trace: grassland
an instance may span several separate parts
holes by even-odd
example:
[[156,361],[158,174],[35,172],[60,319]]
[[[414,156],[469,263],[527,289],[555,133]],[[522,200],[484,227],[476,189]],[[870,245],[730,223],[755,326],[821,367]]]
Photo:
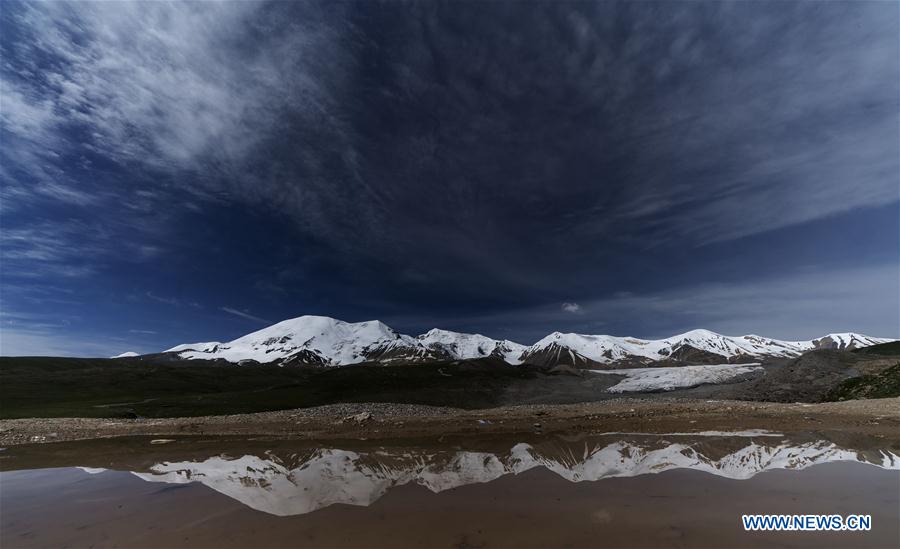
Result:
[[900,361],[896,365],[876,374],[864,375],[846,380],[829,392],[825,400],[830,401],[839,401],[855,399],[869,399],[895,397],[900,396]]
[[[35,357],[0,357],[0,419],[67,417],[96,418],[174,418],[276,411],[333,404],[368,402],[414,404],[470,409],[526,404],[570,404],[615,398],[605,390],[616,381],[612,376],[550,375],[547,368],[509,365],[497,359],[390,366],[365,364],[336,368],[288,367],[179,360],[165,354],[135,358],[99,359]],[[705,386],[657,395],[647,394],[633,395],[640,398],[704,398],[760,401],[813,402],[900,396],[900,344],[890,343],[852,352],[838,351],[814,351],[781,366],[774,365],[761,376],[739,383]]]
[[363,365],[329,369],[297,368],[259,365],[243,366],[193,361],[189,363],[147,359],[99,359],[24,357],[0,357],[0,418],[57,417],[125,418],[130,417],[179,417],[271,411],[344,402],[397,402],[466,408],[496,406],[505,387],[512,382],[537,376],[533,370],[514,367],[488,360],[458,364],[448,363],[411,366],[381,366]]

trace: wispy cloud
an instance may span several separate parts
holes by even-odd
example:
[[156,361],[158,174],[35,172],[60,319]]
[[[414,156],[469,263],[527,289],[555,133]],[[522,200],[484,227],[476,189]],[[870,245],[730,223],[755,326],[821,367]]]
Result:
[[[652,311],[652,304],[675,301],[667,314],[679,319],[699,305],[674,299],[682,290],[596,301],[611,291],[608,272],[639,273],[651,287],[667,274],[650,273],[647,250],[665,249],[678,258],[745,237],[898,202],[898,7],[884,2],[772,3],[711,1],[664,4],[536,2],[523,12],[503,3],[445,9],[425,3],[235,2],[6,3],[0,18],[17,32],[1,32],[0,201],[3,217],[0,247],[4,284],[75,286],[96,276],[97,286],[134,264],[147,265],[149,276],[173,267],[168,259],[213,208],[260,211],[295,227],[265,239],[312,243],[301,252],[272,260],[266,275],[286,266],[321,274],[345,300],[350,286],[376,301],[486,303],[485,308],[521,307],[588,331],[615,311],[634,319],[621,303]],[[169,306],[199,307],[162,285],[145,298]],[[293,285],[277,279],[256,286],[258,293],[290,293]],[[734,247],[730,262],[764,264]],[[302,262],[315,246],[325,251],[310,270]],[[223,256],[238,253],[205,229]],[[267,320],[223,306],[221,310],[259,323]],[[670,329],[654,321],[638,326],[641,332]],[[695,277],[679,286],[712,291]],[[500,315],[495,322],[513,325],[516,319]],[[828,246],[809,237],[808,248]],[[702,271],[704,256],[689,261]]]
[[154,301],[168,305],[179,307],[185,306],[195,308],[201,308],[201,305],[197,301],[191,300],[187,300],[170,296],[161,296],[149,291],[145,292],[145,296]]
[[[409,253],[435,257],[434,264],[479,265],[485,276],[524,286],[532,250],[520,241],[554,244],[564,255],[572,233],[649,246],[673,240],[693,245],[738,238],[899,199],[896,116],[897,26],[895,6],[883,3],[797,5],[786,11],[762,4],[688,3],[657,10],[620,10],[615,3],[579,5],[538,3],[528,17],[515,16],[516,34],[529,37],[517,52],[509,46],[523,42],[495,29],[512,16],[506,9],[444,11],[405,6],[396,11],[409,48],[378,47],[385,35],[353,16],[365,10],[306,3],[231,2],[212,4],[130,2],[98,5],[58,3],[22,4],[9,15],[30,39],[4,43],[11,62],[4,75],[4,125],[22,156],[21,170],[54,164],[34,161],[43,150],[64,153],[74,147],[63,128],[82,126],[89,150],[125,165],[176,174],[185,191],[282,209],[305,231],[345,253],[397,260]],[[369,112],[380,111],[402,128],[417,96],[444,106],[438,124],[395,135],[369,131]],[[392,70],[360,82],[356,41],[377,49]],[[82,203],[96,198],[65,178],[50,173],[40,179],[49,194]],[[511,216],[529,215],[535,238],[521,238]],[[432,80],[434,58],[443,59],[447,85],[435,86]],[[60,67],[38,80],[36,59],[56,60]],[[421,185],[439,172],[454,184]],[[534,79],[561,84],[535,93]],[[355,94],[360,86],[379,91],[362,101]],[[517,112],[515,104],[555,105]],[[267,39],[245,33],[265,27]],[[464,40],[449,28],[469,28]],[[560,177],[572,179],[565,187],[554,183]],[[485,78],[469,78],[476,66]],[[627,48],[615,42],[627,35]]]
[[[14,63],[8,66],[4,82],[4,122],[7,132],[27,143],[58,152],[72,149],[63,129],[75,123],[88,129],[88,148],[123,164],[137,162],[167,171],[174,169],[194,170],[199,160],[228,172],[238,169],[248,153],[278,125],[277,109],[293,101],[295,109],[323,112],[322,101],[328,100],[315,79],[303,69],[315,61],[304,61],[327,38],[328,28],[314,26],[319,10],[313,5],[292,35],[279,34],[278,39],[243,52],[235,44],[256,26],[274,24],[260,16],[264,2],[230,2],[205,5],[135,2],[106,5],[71,4],[22,5],[8,15],[33,40],[4,43]],[[35,79],[36,59],[49,58],[58,63],[58,70],[47,72],[45,81]],[[304,100],[294,100],[299,94],[287,91],[301,89]]]
[[[181,5],[122,3],[103,8],[99,6],[59,4],[24,7],[11,15],[22,28],[33,33],[38,40],[8,45],[20,62],[13,73],[23,84],[31,84],[34,67],[21,61],[47,56],[60,63],[64,70],[47,72],[47,86],[40,88],[15,87],[15,81],[5,83],[11,100],[4,105],[4,122],[13,134],[56,150],[68,148],[68,143],[59,139],[58,127],[75,122],[92,127],[90,147],[125,162],[153,151],[141,161],[175,161],[188,158],[207,145],[213,133],[232,134],[224,129],[242,109],[223,110],[223,102],[238,97],[230,92],[221,72],[223,65],[210,59],[217,34],[239,23],[242,13],[255,7],[241,3],[213,4],[202,9]],[[143,32],[139,27],[142,20],[152,32]],[[182,99],[173,95],[171,90],[180,90]],[[77,33],[84,40],[74,40]]]
[[272,324],[273,322],[269,320],[258,317],[243,311],[238,310],[230,307],[224,307],[220,307],[221,311],[240,317],[244,319],[259,323],[266,324]]
[[174,306],[181,306],[182,302],[179,299],[172,297],[159,296],[153,293],[148,291],[145,295],[152,300],[161,303]]

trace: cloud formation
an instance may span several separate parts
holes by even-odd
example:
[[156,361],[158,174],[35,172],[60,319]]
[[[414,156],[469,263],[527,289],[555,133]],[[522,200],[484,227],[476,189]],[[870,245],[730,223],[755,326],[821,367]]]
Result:
[[[549,2],[469,4],[430,2],[6,3],[0,15],[0,87],[1,277],[4,284],[89,289],[94,298],[117,302],[94,287],[136,296],[200,295],[210,310],[246,291],[233,316],[249,308],[273,319],[312,311],[380,316],[406,310],[478,317],[513,310],[546,308],[585,321],[591,303],[631,285],[636,295],[757,278],[760,265],[793,276],[811,263],[825,270],[897,263],[895,219],[885,212],[900,201],[898,114],[900,5],[880,2],[802,2],[562,3]],[[865,227],[870,235],[851,240],[852,227]],[[851,243],[844,251],[823,242]]]
[[[87,149],[126,165],[142,165],[178,175],[195,192],[261,202],[284,211],[302,228],[336,246],[379,253],[418,246],[406,229],[427,219],[419,238],[446,237],[440,252],[449,258],[485,262],[484,248],[500,261],[518,262],[532,247],[510,249],[511,257],[496,257],[495,245],[515,243],[506,221],[513,215],[529,216],[545,241],[558,243],[560,206],[565,205],[564,227],[593,237],[652,242],[674,238],[694,244],[731,239],[897,199],[896,124],[896,19],[887,16],[896,6],[874,3],[774,6],[763,3],[689,3],[656,10],[616,3],[578,5],[534,4],[526,10],[499,2],[479,11],[427,5],[358,4],[344,10],[314,3],[290,6],[237,2],[204,5],[136,2],[107,5],[57,3],[24,5],[9,16],[23,36],[5,43],[15,62],[4,74],[4,128],[31,161],[41,154],[64,154],[71,144],[66,128],[77,126],[87,138]],[[67,188],[74,200],[91,200],[73,185]],[[380,71],[365,68],[377,51]],[[365,231],[380,222],[383,231]]]

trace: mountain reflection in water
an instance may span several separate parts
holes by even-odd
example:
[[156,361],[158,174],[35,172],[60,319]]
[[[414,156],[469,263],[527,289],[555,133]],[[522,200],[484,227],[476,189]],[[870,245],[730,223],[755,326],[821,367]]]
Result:
[[[900,456],[895,449],[886,449],[856,440],[851,443],[826,440],[818,436],[751,432],[743,433],[672,434],[662,435],[610,434],[572,438],[546,437],[530,442],[431,443],[387,446],[359,441],[313,445],[307,442],[270,441],[269,446],[247,451],[234,441],[222,443],[220,451],[211,446],[206,457],[194,450],[190,458],[181,457],[191,443],[181,440],[165,448],[172,456],[137,469],[125,467],[144,481],[167,483],[199,482],[258,511],[280,516],[305,514],[336,503],[368,506],[393,488],[414,482],[436,493],[470,484],[488,482],[505,475],[514,475],[536,468],[544,468],[571,482],[592,481],[613,477],[631,477],[678,469],[690,469],[732,479],[748,479],[761,472],[776,469],[798,470],[826,462],[845,461],[866,463],[885,469],[900,469]],[[104,468],[82,467],[86,472],[99,473]],[[109,468],[124,469],[119,463]]]

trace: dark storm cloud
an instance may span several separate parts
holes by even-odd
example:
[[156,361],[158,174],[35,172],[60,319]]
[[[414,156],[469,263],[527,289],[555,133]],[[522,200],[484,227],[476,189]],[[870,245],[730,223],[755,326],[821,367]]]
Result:
[[[752,239],[805,225],[898,201],[898,5],[884,2],[489,2],[279,2],[131,3],[8,3],[3,14],[2,202],[7,273],[53,272],[88,277],[123,260],[154,265],[173,257],[222,260],[215,273],[244,268],[234,283],[284,301],[301,286],[329,298],[337,310],[373,311],[399,307],[491,313],[511,307],[548,307],[584,322],[589,303],[626,288],[654,292],[673,285],[688,287],[746,266],[777,262],[779,250]],[[257,243],[251,259],[223,240],[234,215],[210,214],[243,210],[272,218],[264,230],[248,223],[239,237]],[[835,262],[826,250],[816,261]]]

